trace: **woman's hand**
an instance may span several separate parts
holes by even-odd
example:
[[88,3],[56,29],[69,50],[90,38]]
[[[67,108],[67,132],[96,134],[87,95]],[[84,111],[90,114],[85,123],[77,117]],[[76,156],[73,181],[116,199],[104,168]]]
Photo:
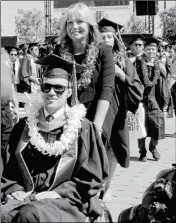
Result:
[[124,72],[119,66],[115,64],[115,72],[117,76],[121,79],[121,81],[125,82],[125,76],[126,76]]
[[60,194],[58,194],[54,191],[43,191],[45,192],[41,192],[35,195],[35,199],[38,200],[47,199],[48,198],[53,199],[62,198],[58,195]]
[[29,196],[30,192],[18,191],[14,192],[10,195],[7,195],[8,200],[9,199],[12,199],[17,200],[24,201],[25,198]]

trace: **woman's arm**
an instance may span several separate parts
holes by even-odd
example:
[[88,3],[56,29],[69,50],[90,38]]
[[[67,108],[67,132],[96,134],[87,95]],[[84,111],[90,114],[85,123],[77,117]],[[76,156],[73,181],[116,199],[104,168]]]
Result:
[[94,120],[94,122],[99,129],[101,129],[107,113],[114,91],[115,79],[115,68],[113,56],[112,52],[112,48],[108,45],[104,44],[105,45],[101,44],[103,45],[100,48],[100,53],[99,55],[101,63],[101,68],[97,85],[98,85],[98,89],[100,92],[100,96],[98,101],[95,115]]
[[110,102],[106,100],[99,100],[97,106],[96,113],[94,119],[94,123],[99,131],[102,131],[102,126],[104,122],[104,120],[106,116],[107,112],[109,108]]

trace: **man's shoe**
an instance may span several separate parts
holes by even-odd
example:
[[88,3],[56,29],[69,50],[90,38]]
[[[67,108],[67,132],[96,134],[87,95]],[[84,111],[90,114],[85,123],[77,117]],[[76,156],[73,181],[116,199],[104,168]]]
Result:
[[167,118],[173,118],[173,113],[169,114],[169,112],[166,117]]
[[173,118],[173,107],[169,107],[168,110],[168,112],[166,118]]
[[152,150],[149,151],[152,153],[153,158],[157,161],[160,159],[160,154],[157,150],[156,148]]
[[139,161],[146,162],[147,160],[147,158],[146,153],[140,153]]

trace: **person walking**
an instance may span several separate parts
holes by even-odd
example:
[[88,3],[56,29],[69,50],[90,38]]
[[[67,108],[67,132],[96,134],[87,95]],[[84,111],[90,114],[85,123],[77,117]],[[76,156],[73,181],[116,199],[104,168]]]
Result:
[[106,202],[111,200],[112,195],[110,185],[116,169],[118,163],[125,168],[129,167],[130,158],[129,133],[127,115],[128,110],[130,110],[135,114],[138,107],[139,103],[142,99],[143,93],[143,86],[132,64],[126,55],[125,49],[123,47],[123,43],[117,35],[118,32],[122,26],[109,20],[103,18],[98,24],[102,37],[102,42],[111,45],[114,59],[116,76],[115,77],[115,89],[109,110],[110,116],[107,116],[104,123],[105,128],[107,124],[112,122],[112,128],[107,138],[109,139],[109,145],[107,151],[109,162],[109,175],[105,185],[104,194],[104,198],[103,198]]
[[[168,103],[170,99],[170,95],[168,87],[166,80],[166,73],[165,66],[159,61],[157,57],[157,53],[159,41],[154,38],[144,38],[145,44],[145,56],[141,60],[141,65],[138,69],[137,72],[142,83],[143,83],[144,87],[143,103],[145,111],[145,125],[147,132],[147,136],[150,137],[149,150],[152,154],[153,157],[157,162],[160,158],[160,154],[158,150],[157,151],[158,140],[165,138],[165,122],[163,110]],[[138,143],[140,156],[139,159],[141,161],[147,161],[147,155],[146,157],[147,152],[145,142],[145,138],[141,138]]]
[[12,64],[13,68],[14,77],[14,81],[15,87],[17,90],[18,92],[19,82],[20,84],[20,79],[19,74],[20,76],[21,63],[20,59],[18,57],[18,51],[19,49],[17,47],[13,46],[6,46],[5,48],[9,54]]
[[23,58],[21,66],[20,81],[20,87],[19,92],[23,93],[25,92],[29,93],[36,92],[39,90],[39,83],[40,85],[39,79],[41,78],[40,73],[41,73],[40,68],[40,66],[35,64],[34,62],[36,61],[39,56],[39,50],[38,43],[30,43],[28,49],[28,54]]

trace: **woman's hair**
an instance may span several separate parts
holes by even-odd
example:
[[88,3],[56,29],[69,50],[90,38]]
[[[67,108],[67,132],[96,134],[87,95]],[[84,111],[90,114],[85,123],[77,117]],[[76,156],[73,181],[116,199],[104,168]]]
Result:
[[126,67],[125,62],[125,57],[126,53],[124,49],[124,47],[119,38],[113,33],[114,40],[113,53],[115,63],[121,68],[124,69]]
[[113,33],[112,33],[114,38],[114,42],[113,51],[116,52],[116,53],[121,51],[122,50],[122,46],[120,45],[118,37]]
[[66,42],[70,42],[71,40],[68,36],[66,31],[67,21],[73,17],[77,18],[83,21],[88,23],[90,27],[89,42],[89,43],[93,41],[99,41],[100,39],[100,32],[99,34],[98,26],[95,20],[95,16],[94,16],[92,11],[90,10],[88,6],[83,3],[79,2],[75,4],[73,4],[71,5],[64,14],[62,18],[61,28],[59,34],[59,36],[61,43],[64,39]]

